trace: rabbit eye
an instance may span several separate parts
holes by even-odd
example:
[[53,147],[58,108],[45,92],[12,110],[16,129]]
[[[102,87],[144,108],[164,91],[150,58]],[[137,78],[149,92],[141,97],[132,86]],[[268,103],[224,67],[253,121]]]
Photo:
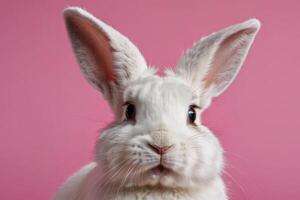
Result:
[[135,110],[135,106],[132,104],[128,103],[126,109],[125,114],[126,120],[133,120],[135,119],[135,115],[136,111]]
[[194,123],[196,119],[196,112],[194,107],[192,106],[190,106],[188,112],[188,121],[190,124],[194,124]]

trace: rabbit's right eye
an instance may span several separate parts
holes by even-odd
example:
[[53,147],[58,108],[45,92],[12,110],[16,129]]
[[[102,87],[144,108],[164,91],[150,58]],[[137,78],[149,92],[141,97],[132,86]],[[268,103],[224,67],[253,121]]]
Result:
[[125,114],[126,120],[134,120],[135,118],[135,112],[136,114],[135,110],[135,106],[132,104],[128,103],[126,109]]

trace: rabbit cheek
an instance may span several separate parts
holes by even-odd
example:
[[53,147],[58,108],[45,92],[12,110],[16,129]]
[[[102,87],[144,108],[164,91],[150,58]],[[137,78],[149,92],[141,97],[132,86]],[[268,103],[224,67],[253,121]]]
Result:
[[202,139],[197,139],[199,140],[194,142],[196,146],[195,150],[197,154],[197,161],[194,165],[192,170],[194,174],[193,177],[198,181],[202,182],[206,180],[208,180],[216,176],[220,173],[222,167],[221,166],[223,162],[222,152],[222,148],[217,140],[211,133],[205,135]]
[[179,157],[181,161],[177,164],[179,168],[179,172],[181,172],[181,173],[184,177],[188,177],[193,176],[193,165],[194,167],[198,159],[197,153],[194,151],[194,147],[193,149],[190,144],[183,144],[182,143],[180,152],[181,152]]

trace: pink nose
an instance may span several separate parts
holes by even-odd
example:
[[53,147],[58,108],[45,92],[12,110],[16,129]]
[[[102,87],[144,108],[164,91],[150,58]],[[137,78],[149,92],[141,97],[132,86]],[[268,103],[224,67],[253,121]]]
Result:
[[168,150],[173,147],[173,145],[160,147],[160,146],[153,144],[150,143],[148,144],[151,149],[157,153],[161,155],[165,154],[165,152],[166,154]]

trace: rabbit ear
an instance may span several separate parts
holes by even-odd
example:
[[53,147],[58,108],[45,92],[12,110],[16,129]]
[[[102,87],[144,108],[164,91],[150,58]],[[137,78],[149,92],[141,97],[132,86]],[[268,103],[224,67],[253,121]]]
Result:
[[115,103],[117,97],[118,89],[126,84],[127,81],[138,78],[147,68],[146,62],[136,46],[131,43],[126,37],[108,25],[98,19],[83,9],[76,7],[70,7],[65,10],[64,14],[66,25],[72,44],[74,52],[80,65],[81,70],[90,84],[103,93],[105,97],[109,100],[111,104]]
[[187,80],[194,86],[208,92],[210,97],[214,97],[219,95],[228,87],[235,77],[238,72],[257,33],[260,27],[260,22],[255,19],[251,19],[242,23],[225,28],[202,39],[198,42],[194,44],[192,48],[187,51],[187,52],[180,61],[176,68],[175,72],[180,76]]

